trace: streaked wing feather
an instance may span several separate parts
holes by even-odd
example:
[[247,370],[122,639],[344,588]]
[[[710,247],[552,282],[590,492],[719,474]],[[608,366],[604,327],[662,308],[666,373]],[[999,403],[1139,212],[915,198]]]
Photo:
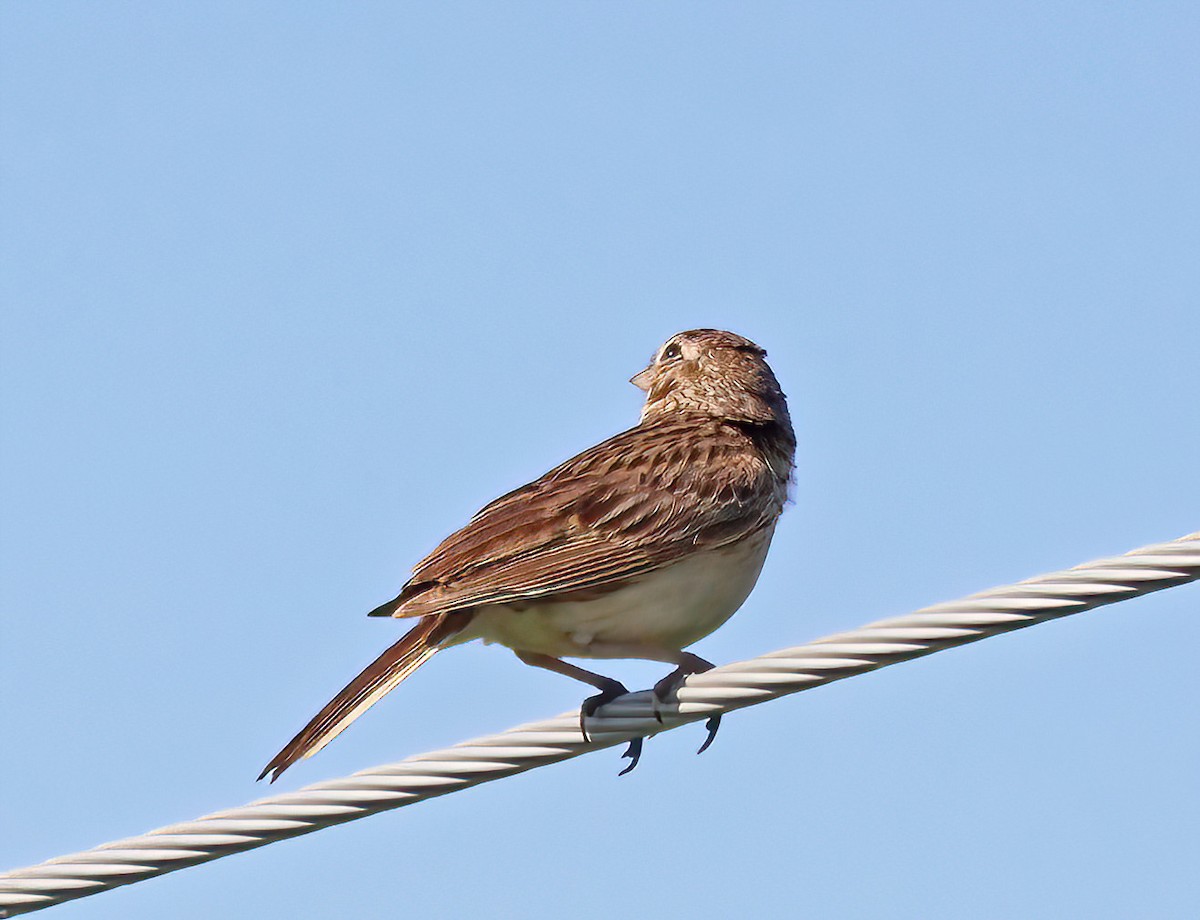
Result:
[[418,564],[400,596],[376,612],[407,618],[486,604],[515,602],[611,585],[666,565],[685,551],[716,548],[745,537],[770,524],[781,508],[781,484],[745,432],[712,419],[681,419],[633,428],[593,447],[536,480],[492,502]]

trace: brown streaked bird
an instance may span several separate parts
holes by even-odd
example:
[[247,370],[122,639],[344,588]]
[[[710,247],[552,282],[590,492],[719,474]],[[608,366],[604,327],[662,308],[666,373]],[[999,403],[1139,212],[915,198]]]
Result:
[[[687,676],[713,667],[685,649],[723,624],[743,604],[756,582],[787,495],[796,443],[785,398],[760,346],[731,332],[700,328],[672,336],[632,383],[648,393],[639,425],[602,442],[486,506],[417,565],[398,596],[369,614],[416,620],[410,630],[348,684],[265,766],[273,781],[293,763],[320,750],[366,710],[441,649],[478,639],[507,646],[524,662],[580,680],[600,690],[581,707],[581,723],[605,703],[627,692],[621,683],[561,660],[634,658],[674,664],[676,669],[655,685],[655,699],[665,702]],[[636,766],[642,739],[635,739],[625,754]],[[720,717],[712,718],[702,752],[714,737]]]

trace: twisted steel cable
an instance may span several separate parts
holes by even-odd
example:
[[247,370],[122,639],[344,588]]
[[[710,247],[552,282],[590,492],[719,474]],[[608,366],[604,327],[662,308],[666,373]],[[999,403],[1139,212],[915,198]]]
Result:
[[0,875],[0,917],[10,917],[231,854],[487,782],[654,733],[945,649],[1198,579],[1200,575],[1200,531],[1190,535],[930,607],[689,677],[678,693],[678,702],[659,706],[660,723],[654,714],[650,692],[631,693],[612,702],[588,721],[589,742],[581,736],[578,710],[467,742],[248,804]]

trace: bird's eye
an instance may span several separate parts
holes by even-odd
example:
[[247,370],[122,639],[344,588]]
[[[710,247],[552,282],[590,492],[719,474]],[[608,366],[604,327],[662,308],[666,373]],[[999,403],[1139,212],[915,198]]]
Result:
[[677,359],[681,357],[681,350],[678,344],[672,343],[665,347],[662,353],[662,360],[665,361]]

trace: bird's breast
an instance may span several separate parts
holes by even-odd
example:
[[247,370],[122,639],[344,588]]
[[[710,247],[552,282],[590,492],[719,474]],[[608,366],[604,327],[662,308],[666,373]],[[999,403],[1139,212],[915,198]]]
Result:
[[540,599],[518,606],[498,605],[479,607],[471,623],[452,644],[478,639],[519,650],[561,657],[606,658],[627,656],[604,648],[608,645],[640,645],[680,651],[718,628],[742,605],[757,581],[774,531],[773,524],[748,538],[719,549],[696,553],[609,590],[582,598]]

